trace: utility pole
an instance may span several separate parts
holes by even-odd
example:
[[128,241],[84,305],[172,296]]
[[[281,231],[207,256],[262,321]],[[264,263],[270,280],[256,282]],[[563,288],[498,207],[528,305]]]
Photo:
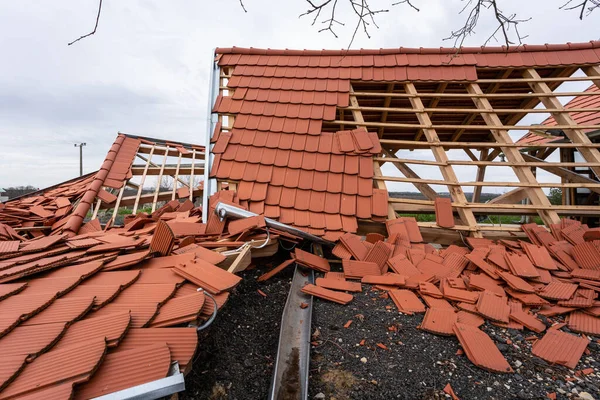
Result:
[[83,147],[86,146],[86,143],[84,142],[77,144],[74,144],[74,147],[79,147],[80,157],[80,176],[84,175],[83,174]]

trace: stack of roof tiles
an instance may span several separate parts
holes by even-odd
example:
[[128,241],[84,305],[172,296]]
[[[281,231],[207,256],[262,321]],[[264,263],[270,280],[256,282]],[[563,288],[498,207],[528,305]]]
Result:
[[[429,244],[423,243],[415,220],[409,217],[387,222],[389,236],[386,241],[382,235],[371,234],[364,240],[354,234],[343,234],[332,253],[342,259],[343,272],[331,272],[327,260],[297,250],[295,258],[298,263],[326,274],[314,284],[306,286],[304,292],[335,302],[346,304],[352,300],[352,293],[362,289],[346,279],[372,284],[377,289],[386,291],[401,312],[406,314],[425,313],[420,328],[437,335],[456,335],[469,359],[477,366],[494,372],[512,372],[511,368],[493,342],[479,327],[487,321],[499,327],[531,331],[542,336],[532,345],[532,354],[550,362],[575,368],[589,341],[585,335],[600,336],[600,239],[599,229],[591,229],[574,220],[564,219],[549,232],[544,228],[531,223],[522,227],[532,242],[502,240],[498,242],[486,239],[466,238],[470,248],[453,245],[439,251]],[[547,326],[538,315],[567,321],[561,325]],[[571,333],[562,331],[565,325]]]
[[124,227],[102,230],[96,220],[84,224],[78,236],[52,235],[25,241],[0,241],[0,399],[21,398],[83,399],[96,397],[166,377],[172,362],[177,361],[182,372],[189,373],[197,346],[197,330],[187,324],[199,324],[213,314],[215,302],[205,297],[205,292],[212,295],[218,308],[224,305],[231,289],[242,279],[218,266],[227,258],[209,247],[236,248],[242,235],[249,239],[265,237],[262,232],[247,228],[241,235],[228,235],[224,225],[218,233],[206,233],[206,226],[200,222],[200,211],[189,202],[171,201],[151,215],[141,214],[128,218]]

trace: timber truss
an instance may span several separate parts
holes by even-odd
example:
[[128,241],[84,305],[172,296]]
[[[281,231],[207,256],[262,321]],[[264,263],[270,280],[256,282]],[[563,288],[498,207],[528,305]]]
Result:
[[[505,69],[477,68],[477,79],[468,81],[403,81],[393,82],[355,81],[351,83],[349,107],[339,108],[335,121],[324,122],[323,129],[333,131],[362,127],[378,132],[383,152],[375,160],[374,186],[389,189],[389,218],[395,218],[398,213],[434,213],[434,200],[442,190],[449,193],[458,218],[455,229],[480,237],[481,231],[520,231],[520,226],[491,226],[478,215],[538,215],[546,226],[558,223],[560,216],[599,216],[598,195],[600,191],[600,144],[592,142],[586,133],[600,130],[600,125],[578,124],[569,113],[578,112],[600,112],[600,108],[565,108],[564,103],[572,97],[599,96],[597,92],[583,91],[592,83],[600,88],[600,67],[596,65],[579,67]],[[545,133],[550,131],[563,133],[564,139],[557,142],[539,144],[515,143],[513,136],[518,138],[528,131]],[[577,204],[573,196],[563,195],[563,205],[552,205],[543,189],[560,188],[564,194],[583,188],[591,194],[585,204]],[[393,197],[393,184],[412,184],[422,195],[421,199]],[[506,188],[507,192],[485,203],[481,201],[483,188]],[[551,115],[557,123],[551,127],[538,123]],[[386,164],[392,165],[394,173],[383,174],[380,167]],[[547,161],[557,149],[561,156],[560,161]],[[428,176],[415,172],[414,165],[421,171],[432,171]],[[421,222],[421,226],[436,227],[435,223]],[[533,125],[527,125],[522,121],[539,121]],[[466,188],[471,188],[472,195],[466,195]],[[485,180],[487,176],[502,178]],[[423,149],[431,152],[424,156]]]

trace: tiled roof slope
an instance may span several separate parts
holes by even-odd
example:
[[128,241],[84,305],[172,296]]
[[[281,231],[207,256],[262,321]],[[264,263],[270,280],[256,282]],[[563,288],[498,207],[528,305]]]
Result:
[[355,232],[358,218],[380,220],[387,216],[386,192],[373,189],[373,168],[372,157],[380,152],[380,146],[375,133],[362,130],[331,132],[323,132],[323,121],[335,121],[338,107],[347,107],[349,103],[351,80],[370,81],[422,81],[477,80],[477,68],[540,67],[596,63],[600,61],[600,41],[578,44],[531,46],[521,46],[506,52],[504,48],[465,48],[457,55],[455,49],[393,49],[340,51],[318,50],[286,50],[231,48],[220,48],[215,51],[220,67],[230,67],[230,77],[227,83],[229,95],[218,95],[213,111],[220,114],[235,117],[231,132],[221,132],[221,124],[217,125],[213,138],[215,156],[210,175],[220,180],[238,182],[239,198],[250,210],[334,240],[344,232]]
[[[600,108],[600,89],[594,84],[585,90],[586,93],[593,92],[599,95],[589,96],[578,96],[569,101],[565,106],[565,109]],[[549,135],[545,135],[539,132],[534,132],[530,131],[519,140],[518,143],[529,144],[540,144],[549,143],[562,139]],[[578,125],[595,125],[600,123],[600,113],[596,112],[573,112],[569,114]],[[548,129],[552,129],[552,126],[558,125],[552,116],[541,123],[548,126]],[[587,133],[594,130],[589,129],[583,131]]]

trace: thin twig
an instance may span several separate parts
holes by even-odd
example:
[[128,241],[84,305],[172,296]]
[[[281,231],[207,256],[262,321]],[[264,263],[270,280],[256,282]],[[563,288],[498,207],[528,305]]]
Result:
[[240,5],[245,13],[247,13],[248,12],[244,5],[243,0],[239,0]]
[[67,44],[69,45],[69,46],[85,38],[95,34],[98,26],[101,13],[102,5],[102,1],[104,0],[99,0],[99,4],[95,25],[93,31],[87,34],[82,36],[75,40]]

